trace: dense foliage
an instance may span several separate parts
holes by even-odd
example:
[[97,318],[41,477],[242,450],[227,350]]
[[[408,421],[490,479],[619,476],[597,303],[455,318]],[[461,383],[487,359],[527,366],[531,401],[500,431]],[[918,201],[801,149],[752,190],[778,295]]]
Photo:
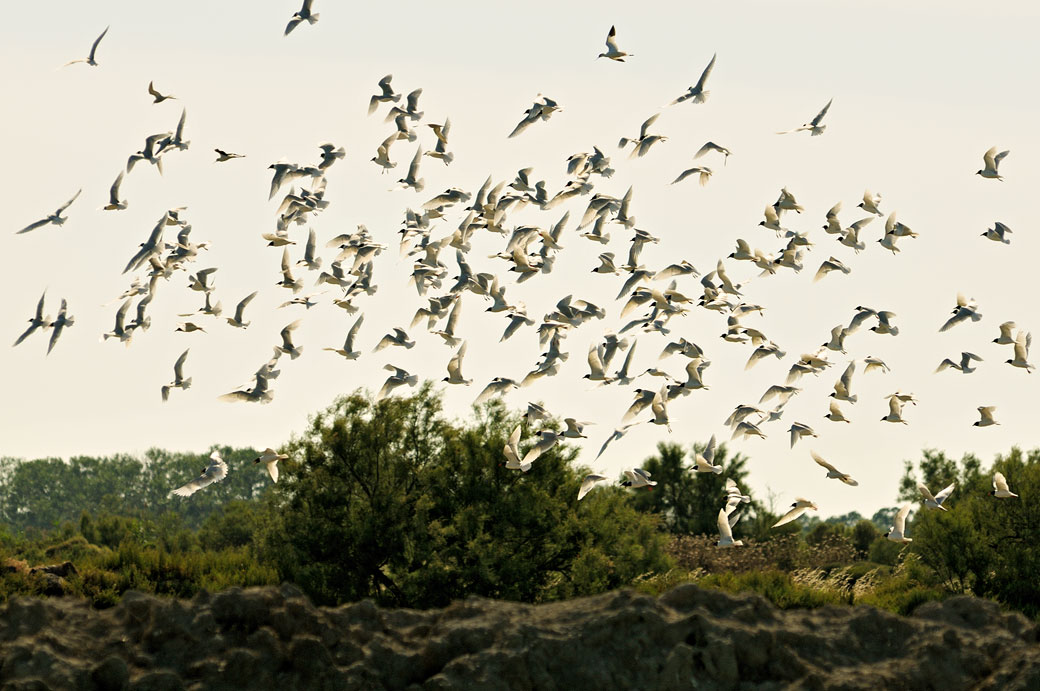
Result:
[[[496,403],[481,409],[472,425],[452,423],[440,416],[440,401],[427,386],[414,396],[373,402],[359,393],[344,398],[313,419],[310,430],[288,448],[293,460],[271,498],[275,508],[261,538],[261,553],[276,563],[284,578],[295,581],[320,602],[329,603],[368,597],[400,605],[431,607],[470,594],[529,601],[597,592],[627,583],[640,574],[667,567],[663,539],[653,518],[632,509],[619,488],[596,490],[579,505],[575,500],[583,474],[571,464],[576,452],[561,443],[540,456],[528,474],[503,468],[502,447],[520,419]],[[527,439],[538,430],[525,429]]]
[[[972,454],[957,461],[931,449],[906,466],[897,497],[916,505],[906,530],[913,542],[906,546],[883,538],[899,507],[884,507],[868,519],[855,512],[824,519],[812,515],[775,531],[769,504],[753,497],[735,531],[745,547],[717,549],[716,519],[730,478],[747,494],[747,459],[720,444],[715,457],[723,474],[692,472],[692,458],[702,447],[663,443],[641,464],[658,483],[651,491],[604,484],[576,502],[584,470],[565,439],[539,457],[527,474],[504,468],[502,449],[512,429],[521,424],[524,453],[542,430],[561,428],[555,419],[532,424],[494,401],[461,422],[443,417],[438,395],[427,384],[414,395],[375,401],[358,391],[313,416],[308,428],[282,450],[289,454],[277,485],[253,462],[254,449],[220,449],[230,468],[227,478],[187,498],[169,496],[170,490],[197,476],[209,454],[173,453],[153,448],[144,455],[22,461],[0,458],[0,600],[17,593],[83,596],[104,607],[130,589],[184,597],[205,590],[293,581],[320,604],[370,598],[392,605],[429,608],[472,594],[524,601],[547,601],[632,585],[652,593],[689,580],[708,587],[760,592],[780,606],[801,607],[830,603],[866,603],[905,613],[925,601],[966,592],[993,599],[1034,616],[1040,615],[1040,544],[1040,449],[1025,453],[1015,448],[987,468]],[[935,491],[954,481],[958,485],[943,511],[919,506],[918,479]],[[997,499],[990,495],[993,471],[1001,471],[1020,498]],[[36,567],[67,562],[76,567],[59,579]]]

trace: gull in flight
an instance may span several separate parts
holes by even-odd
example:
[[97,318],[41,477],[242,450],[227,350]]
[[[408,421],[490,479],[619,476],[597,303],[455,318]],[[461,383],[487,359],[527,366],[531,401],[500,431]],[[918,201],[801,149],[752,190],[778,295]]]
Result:
[[802,131],[810,131],[812,137],[822,134],[827,125],[821,125],[820,123],[827,113],[834,99],[831,99],[810,122],[791,130],[779,132],[776,134],[784,134]]
[[279,475],[279,470],[277,464],[278,460],[288,460],[288,455],[279,453],[268,447],[261,455],[254,459],[254,464],[264,463],[267,471],[273,482],[277,483]]
[[772,527],[775,528],[791,522],[797,519],[809,509],[818,510],[817,504],[803,498],[796,498],[795,502],[791,505],[791,509],[786,512]]
[[540,94],[537,96],[543,100],[540,102],[536,101],[530,108],[525,111],[525,117],[518,123],[510,134],[509,138],[515,137],[524,131],[532,124],[540,120],[547,121],[553,113],[558,110],[562,110],[554,100]]
[[901,415],[903,403],[898,396],[893,395],[889,397],[889,404],[890,410],[888,415],[881,418],[881,421],[896,423],[909,424],[904,420],[903,420]]
[[68,218],[61,215],[78,197],[83,189],[80,189],[74,196],[58,208],[54,213],[19,230],[16,234],[24,234],[48,224],[52,224],[62,226]]
[[635,489],[645,487],[651,488],[659,483],[650,479],[651,473],[640,468],[625,469],[623,472],[627,479],[621,483],[621,486],[628,487]]
[[344,345],[342,349],[326,347],[323,350],[334,352],[349,360],[355,360],[361,356],[361,351],[355,349],[355,341],[357,333],[364,319],[363,313],[357,319],[348,331]]
[[830,479],[839,479],[844,483],[851,486],[858,486],[858,482],[849,475],[839,471],[832,465],[818,455],[815,451],[811,451],[811,456],[816,463],[828,471],[826,477]]
[[173,382],[160,388],[163,402],[168,401],[169,394],[172,388],[179,388],[183,390],[190,388],[192,380],[191,377],[184,378],[183,373],[183,366],[190,349],[186,349],[177,360],[174,365],[174,371],[175,377]]
[[609,479],[605,476],[594,474],[589,474],[584,477],[578,493],[577,501],[581,501],[598,483]]
[[891,541],[901,543],[906,543],[913,542],[911,538],[905,537],[905,530],[906,520],[912,505],[906,504],[898,512],[894,520],[894,525],[883,536]]
[[106,27],[106,29],[97,37],[93,43],[88,57],[84,59],[78,59],[67,62],[63,67],[77,63],[84,63],[96,67],[98,64],[95,59],[95,55],[98,45],[107,33],[110,27]]
[[933,496],[929,489],[922,483],[919,482],[916,487],[923,498],[924,505],[931,508],[947,511],[947,509],[943,506],[943,502],[950,496],[955,488],[955,483],[951,483],[941,491],[937,493]]
[[724,156],[724,165],[728,163],[728,158],[732,152],[727,148],[719,145],[711,141],[708,141],[698,149],[693,158],[697,159],[712,151],[720,153]]
[[720,474],[724,471],[722,466],[713,464],[716,448],[716,436],[713,434],[708,444],[703,451],[695,454],[694,465],[690,468],[696,472],[708,472],[716,474]]
[[54,322],[49,323],[52,331],[48,346],[47,354],[50,354],[64,328],[74,325],[74,317],[67,315],[67,302],[63,297],[58,314]]
[[46,291],[44,292],[39,300],[33,317],[28,320],[30,325],[16,340],[12,347],[16,346],[23,342],[26,338],[40,328],[46,329],[51,327],[50,316],[44,316],[43,313]]
[[813,429],[804,423],[794,422],[789,429],[790,437],[790,444],[791,448],[804,436],[818,437],[818,436]]
[[1016,337],[1014,348],[1014,358],[1006,361],[1007,364],[1026,369],[1027,373],[1031,373],[1035,366],[1028,362],[1028,354],[1031,343],[1031,333],[1027,332],[1019,331]]
[[874,356],[867,356],[864,360],[864,372],[866,373],[876,370],[880,370],[885,373],[889,372],[891,370],[884,361]]
[[293,344],[292,339],[292,332],[296,330],[302,322],[302,319],[292,322],[281,330],[280,335],[282,342],[282,346],[275,346],[276,350],[282,353],[290,355],[290,359],[295,360],[302,354],[303,346],[298,347]]
[[972,361],[981,362],[982,358],[970,352],[962,352],[959,364],[948,358],[944,359],[939,365],[935,371],[937,373],[946,369],[951,368],[958,370],[965,374],[969,374],[976,371],[976,368],[971,365]]
[[1004,178],[999,174],[998,170],[1000,162],[1010,153],[1008,149],[997,154],[997,147],[993,146],[984,155],[984,168],[975,173],[985,178],[1003,180]]
[[392,102],[396,103],[401,99],[401,94],[394,92],[391,86],[392,74],[387,74],[377,83],[381,90],[380,94],[373,95],[370,100],[368,114],[371,115],[377,108],[379,103],[384,102]]
[[461,372],[462,360],[466,352],[467,345],[464,341],[459,349],[450,360],[447,366],[449,376],[442,379],[449,384],[455,384],[468,385],[472,383],[472,379],[465,379]]
[[980,414],[980,420],[973,423],[973,426],[980,427],[984,427],[994,425],[999,425],[1000,423],[995,420],[993,416],[993,412],[996,408],[996,406],[979,406],[977,409]]
[[704,166],[697,166],[685,170],[679,174],[679,176],[670,184],[676,184],[695,174],[699,175],[699,182],[700,186],[705,186],[713,173],[711,168]]
[[245,157],[245,155],[229,152],[222,150],[218,148],[213,149],[218,155],[217,159],[213,162],[225,162],[232,159]]
[[644,121],[641,126],[638,138],[632,139],[622,137],[619,141],[619,148],[623,148],[631,143],[635,145],[629,157],[641,157],[645,155],[655,143],[666,140],[666,137],[659,135],[653,135],[648,133],[648,129],[658,118],[661,113],[656,113]]
[[999,498],[1014,498],[1019,496],[1011,492],[1004,475],[999,472],[995,472],[993,476],[993,485],[994,489],[990,492],[991,496]]
[[154,82],[150,81],[148,88],[148,92],[154,99],[152,104],[157,104],[169,99],[176,99],[177,97],[171,94],[164,95],[154,88]]
[[616,41],[616,33],[615,26],[612,25],[606,39],[607,52],[599,54],[597,58],[607,58],[614,61],[623,62],[625,57],[632,57],[633,55],[619,50]]
[[962,294],[958,294],[957,299],[957,305],[952,312],[953,316],[948,319],[940,329],[940,332],[944,332],[956,325],[969,319],[973,322],[977,322],[981,320],[982,316],[978,309],[977,303],[973,300],[966,299]]
[[124,177],[124,172],[121,170],[111,187],[109,193],[109,203],[103,207],[103,210],[125,210],[128,206],[128,201],[119,199],[119,189]]
[[288,36],[301,22],[306,21],[312,25],[318,21],[319,17],[319,13],[312,13],[311,8],[314,0],[304,0],[301,9],[294,14],[286,26],[283,36]]
[[743,493],[732,478],[728,478],[726,482],[726,504],[725,509],[727,516],[733,516],[734,513],[742,503],[750,503],[751,497]]
[[850,421],[844,417],[843,413],[840,409],[836,400],[829,403],[829,413],[824,417],[834,422],[844,422],[849,423]]
[[405,188],[413,188],[417,193],[423,191],[425,184],[424,178],[418,178],[419,164],[423,154],[422,147],[419,146],[409,166],[407,177],[397,180]]
[[115,337],[129,346],[130,340],[132,336],[133,330],[125,327],[125,318],[133,299],[128,298],[121,306],[117,312],[113,331],[102,335],[102,341]]
[[522,427],[518,424],[514,429],[503,448],[503,454],[506,458],[505,468],[512,470],[516,470],[521,469],[522,462],[520,455],[519,444],[521,435]]
[[680,96],[667,105],[674,105],[692,99],[692,103],[699,104],[704,103],[711,92],[704,89],[706,82],[712,71],[716,62],[717,54],[714,54],[712,58],[703,71],[698,81],[695,85],[688,87],[688,91]]
[[239,302],[236,308],[234,317],[225,317],[229,325],[239,328],[247,328],[250,322],[243,320],[244,314],[244,310],[249,303],[255,298],[259,291],[255,291],[248,295]]
[[883,212],[878,208],[882,197],[880,193],[873,195],[869,189],[864,191],[863,200],[857,207],[863,209],[869,213],[872,213],[879,217],[883,216]]
[[213,451],[210,457],[210,462],[207,468],[202,471],[200,476],[194,480],[170,492],[170,496],[175,495],[187,497],[215,482],[223,480],[227,474],[228,468],[218,451]]
[[387,379],[377,394],[376,401],[381,400],[390,394],[396,388],[405,385],[413,387],[418,383],[418,376],[410,374],[405,370],[388,363],[383,369],[393,372]]
[[1004,223],[997,221],[992,229],[987,229],[981,236],[999,243],[1010,244],[1010,238],[1006,237],[1008,234],[1012,233],[1011,229]]
[[[611,443],[620,439],[626,434],[629,429],[643,423],[641,421],[625,424],[615,429],[611,435],[604,442],[597,454],[596,459],[600,457]],[[651,396],[655,395],[655,392],[647,391]],[[635,406],[636,402],[632,405]]]
[[743,540],[733,540],[732,528],[739,519],[740,514],[736,514],[732,519],[728,516],[725,508],[720,508],[717,519],[717,523],[720,537],[716,544],[719,547],[744,546]]

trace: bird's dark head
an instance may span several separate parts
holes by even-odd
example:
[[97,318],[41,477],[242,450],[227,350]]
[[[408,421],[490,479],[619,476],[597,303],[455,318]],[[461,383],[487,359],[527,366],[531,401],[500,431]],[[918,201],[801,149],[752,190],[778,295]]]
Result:
[[1008,359],[1007,361],[1006,359],[1006,364],[1013,364],[1013,360],[1012,359]]
[[884,533],[883,537],[888,538],[891,533],[891,528],[890,530],[885,533]]
[[994,496],[996,495],[996,490],[991,490],[990,492],[989,490],[989,495]]
[[979,170],[974,174],[978,175],[982,175],[983,174],[983,170]]

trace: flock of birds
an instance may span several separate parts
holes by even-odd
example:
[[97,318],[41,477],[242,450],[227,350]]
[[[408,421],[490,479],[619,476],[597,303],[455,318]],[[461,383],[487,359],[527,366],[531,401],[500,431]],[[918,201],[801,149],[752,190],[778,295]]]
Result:
[[[544,226],[510,224],[509,213],[530,206],[549,213],[569,202],[583,200],[575,240],[607,245],[614,229],[633,233],[623,263],[613,251],[603,251],[591,274],[624,278],[618,294],[621,318],[632,317],[617,333],[607,333],[589,344],[585,379],[603,386],[630,386],[640,377],[658,378],[661,385],[634,389],[631,403],[595,458],[637,424],[655,424],[671,430],[668,408],[671,401],[708,387],[703,379],[711,362],[700,345],[681,337],[667,343],[657,359],[684,358],[684,380],[654,366],[638,372],[633,366],[637,331],[669,337],[671,319],[700,307],[726,316],[725,343],[751,349],[745,369],[770,356],[782,360],[788,353],[743,319],[765,308],[742,301],[741,284],[731,281],[722,258],[703,276],[688,260],[650,269],[639,261],[644,246],[661,240],[635,225],[632,188],[620,198],[596,191],[594,178],[607,179],[614,174],[608,154],[598,147],[566,158],[567,183],[554,193],[526,167],[513,179],[494,182],[490,176],[474,195],[454,186],[405,211],[399,239],[400,253],[412,259],[411,283],[423,300],[407,328],[423,327],[454,350],[443,381],[450,385],[470,386],[462,371],[467,344],[456,333],[465,296],[473,295],[490,304],[483,310],[504,319],[503,342],[524,329],[536,331],[542,354],[522,378],[495,377],[475,396],[475,405],[556,374],[569,356],[563,339],[588,321],[606,317],[607,308],[568,294],[539,320],[528,314],[523,303],[507,298],[507,286],[498,273],[476,270],[468,263],[472,237],[477,232],[502,236],[505,246],[490,258],[501,261],[520,284],[551,272],[572,216],[569,209]],[[300,294],[309,273],[315,286],[340,292],[331,302],[355,317],[341,346],[323,348],[349,361],[364,356],[358,337],[364,321],[359,302],[376,291],[374,258],[387,249],[363,225],[324,244],[335,253],[325,272],[314,229],[308,231],[302,258],[291,261],[292,228],[307,225],[331,203],[325,196],[327,170],[347,155],[343,147],[323,142],[313,163],[281,161],[271,164],[270,201],[290,185],[277,208],[274,231],[262,235],[268,246],[281,249],[279,286],[291,296],[280,307],[313,307],[322,293]],[[193,241],[184,208],[165,210],[122,272],[140,272],[120,298],[113,329],[100,337],[126,343],[152,325],[148,311],[159,287],[183,270],[203,304],[175,326],[178,332],[206,331],[206,317],[235,329],[249,328],[246,310],[259,291],[241,297],[230,317],[213,297],[215,267],[190,270],[208,243]],[[846,341],[868,324],[875,334],[897,337],[896,313],[858,305],[847,324],[836,324],[820,347],[793,360],[785,381],[769,387],[756,403],[740,404],[725,421],[732,438],[766,437],[762,427],[780,420],[803,375],[819,375],[835,363],[828,358],[847,354]],[[451,166],[455,155],[449,150],[450,120],[423,123],[419,87],[403,97],[386,74],[369,100],[369,115],[388,105],[384,121],[394,126],[370,160],[385,174],[398,167],[391,150],[418,141],[417,122],[429,128],[432,148],[417,144],[398,187],[422,194],[425,184],[419,170],[429,158]],[[785,187],[759,223],[784,243],[775,255],[739,239],[728,260],[753,264],[764,278],[786,271],[800,272],[813,243],[806,234],[784,228],[784,216],[805,210]],[[546,423],[522,451],[523,424],[516,426],[503,449],[506,468],[524,472],[561,440],[583,438],[587,423],[566,416],[563,429],[546,428],[553,416],[541,404],[529,403],[525,424]],[[105,212],[127,209],[119,187],[141,161],[160,171],[164,157],[188,150],[185,108],[174,129],[149,135],[114,179]],[[282,328],[279,343],[246,383],[219,397],[226,401],[270,403],[281,356],[296,360],[304,350],[292,340],[301,318]],[[865,215],[847,226],[840,219],[841,201],[826,213],[823,232],[857,253],[867,248],[861,233],[877,218],[884,218],[880,195],[867,190],[858,206]],[[851,359],[834,385],[827,420],[848,423],[840,404],[857,404],[853,378],[860,362],[865,373],[890,371],[880,358]],[[742,545],[731,533],[749,499],[730,478],[718,516],[719,546]],[[75,323],[65,298],[55,319],[46,316],[44,293],[16,347],[37,331],[50,331],[49,354],[63,331]],[[993,342],[1014,349],[1006,363],[1031,373],[1029,332],[1005,321]],[[514,137],[546,122],[561,108],[558,102],[540,94],[507,136]],[[652,132],[658,112],[644,120],[636,137],[621,137],[618,148],[640,158],[668,137]],[[171,492],[185,497],[227,476],[227,465],[216,451],[200,477]],[[711,94],[707,87],[717,56],[713,56],[696,82],[666,106],[704,104]],[[960,295],[940,331],[982,320],[977,302]],[[900,239],[919,235],[890,212],[879,245],[896,255]],[[387,362],[389,375],[376,397],[418,384],[420,376]],[[173,364],[173,381],[160,386],[162,400],[192,384],[185,371],[189,348]],[[380,337],[373,351],[414,348],[416,341],[402,326]],[[913,395],[897,391],[887,397],[886,422],[904,424],[904,405],[917,403]],[[26,233],[68,221],[64,214],[79,197],[79,191],[52,213],[17,232]],[[723,467],[714,463],[716,440],[714,434],[689,471],[722,474]],[[998,167],[1009,152],[993,148],[983,155],[982,179],[1003,180]],[[970,375],[982,357],[966,352],[938,364]],[[813,137],[823,134],[830,101],[807,123],[781,134],[807,131]],[[320,18],[307,0],[285,28],[285,35]],[[925,506],[940,510],[955,488],[951,485],[934,495],[923,484],[918,486]],[[633,56],[619,49],[615,28],[611,26],[601,58],[621,62]],[[815,270],[815,282],[834,272],[849,274],[853,268],[831,255]],[[635,489],[656,485],[643,468],[629,468],[621,485]],[[817,505],[799,497],[774,526],[786,525]],[[811,457],[832,478],[854,487],[858,482],[812,451]],[[705,186],[715,172],[705,164],[679,172],[672,185],[694,176]],[[693,157],[717,157],[725,165],[732,151],[708,140]],[[808,423],[794,421],[788,430],[792,449],[800,439],[819,436]],[[895,542],[910,542],[905,535],[906,504],[886,536]],[[268,448],[258,459],[277,482],[277,461],[287,458]],[[460,224],[436,238],[432,231],[452,212],[459,212]],[[1009,244],[1010,228],[1000,222],[982,237]],[[593,473],[583,478],[578,501],[608,477]],[[980,406],[977,427],[996,425],[995,406]],[[994,497],[1015,497],[1001,473],[994,474]],[[108,28],[92,44],[88,58],[71,61],[97,67],[97,50]],[[445,285],[450,270],[440,255],[453,251],[458,273]],[[244,156],[217,148],[216,162],[225,163]],[[177,98],[147,86],[155,104]],[[680,291],[679,280],[698,286],[696,295]],[[610,370],[622,352],[620,368]]]

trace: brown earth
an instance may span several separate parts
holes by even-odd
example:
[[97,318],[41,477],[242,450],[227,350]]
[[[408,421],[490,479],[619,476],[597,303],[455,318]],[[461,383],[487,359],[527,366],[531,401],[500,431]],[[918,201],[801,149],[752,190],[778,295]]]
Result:
[[113,609],[98,611],[72,599],[15,599],[0,608],[0,689],[404,689],[531,690],[688,689],[931,689],[950,691],[961,689],[1040,689],[1040,650],[1037,626],[1018,614],[1002,612],[996,604],[963,596],[920,606],[912,617],[901,617],[865,607],[781,611],[757,595],[730,595],[685,584],[656,599],[626,590],[559,603],[529,605],[474,598],[430,611],[382,609],[367,601],[335,608],[316,608],[292,586],[229,591],[178,601],[129,592]]

